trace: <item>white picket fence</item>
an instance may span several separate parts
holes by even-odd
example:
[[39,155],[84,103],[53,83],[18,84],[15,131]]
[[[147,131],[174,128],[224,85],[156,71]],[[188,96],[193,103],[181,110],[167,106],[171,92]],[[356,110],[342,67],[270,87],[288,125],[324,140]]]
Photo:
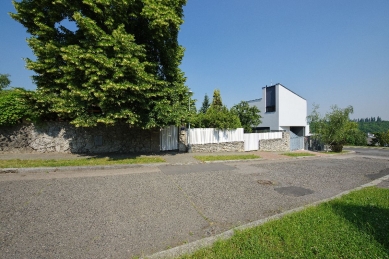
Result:
[[244,134],[244,147],[245,151],[259,150],[259,142],[260,140],[269,139],[277,139],[282,138],[282,132],[268,132],[264,133],[248,133]]
[[234,129],[228,130],[221,130],[213,128],[191,128],[193,129],[189,129],[189,142],[191,145],[194,144],[220,143],[227,142],[231,142],[244,141],[244,133],[243,128]]

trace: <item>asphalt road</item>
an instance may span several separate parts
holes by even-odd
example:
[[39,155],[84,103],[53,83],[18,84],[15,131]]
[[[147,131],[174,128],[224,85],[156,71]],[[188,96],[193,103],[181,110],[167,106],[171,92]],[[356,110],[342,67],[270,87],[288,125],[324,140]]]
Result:
[[348,147],[343,149],[346,150],[355,151],[356,154],[360,156],[372,156],[385,157],[389,158],[389,148],[373,148],[367,147],[363,148],[353,147]]
[[255,161],[186,165],[164,165],[156,167],[150,166],[111,170],[96,170],[73,172],[57,172],[0,174],[0,258],[128,258],[147,255],[223,232],[234,227],[333,196],[389,174],[389,160],[360,157],[356,155],[343,155],[323,158],[295,159],[280,161]]

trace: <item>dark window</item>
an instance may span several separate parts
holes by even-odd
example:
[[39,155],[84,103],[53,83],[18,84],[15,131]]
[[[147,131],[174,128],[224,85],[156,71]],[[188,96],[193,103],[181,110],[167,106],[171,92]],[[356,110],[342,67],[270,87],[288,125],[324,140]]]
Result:
[[275,86],[270,86],[272,87],[266,87],[266,112],[275,112],[276,110],[276,97],[275,99],[276,93],[275,95],[276,90]]

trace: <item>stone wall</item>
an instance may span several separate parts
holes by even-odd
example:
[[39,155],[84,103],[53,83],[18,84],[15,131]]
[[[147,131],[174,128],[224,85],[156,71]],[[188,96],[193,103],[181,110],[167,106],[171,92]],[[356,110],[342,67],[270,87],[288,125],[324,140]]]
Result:
[[283,132],[282,134],[282,138],[280,139],[272,139],[260,140],[259,143],[259,150],[262,151],[290,151],[290,136],[289,132]]
[[179,152],[186,152],[188,151],[187,144],[187,131],[185,130],[180,130],[178,145]]
[[222,152],[243,152],[244,150],[244,142],[243,141],[239,142],[229,142],[219,143],[199,144],[190,144],[191,152],[196,153],[201,153]]
[[22,124],[10,127],[0,126],[0,152],[19,153],[33,152],[40,153],[58,152],[63,153],[107,153],[116,152],[121,153],[144,152],[148,153],[160,151],[159,129],[149,130],[144,130],[135,128],[131,128],[127,125],[118,125],[113,127],[109,127],[102,125],[92,128],[77,128],[66,122],[48,122],[40,124]]

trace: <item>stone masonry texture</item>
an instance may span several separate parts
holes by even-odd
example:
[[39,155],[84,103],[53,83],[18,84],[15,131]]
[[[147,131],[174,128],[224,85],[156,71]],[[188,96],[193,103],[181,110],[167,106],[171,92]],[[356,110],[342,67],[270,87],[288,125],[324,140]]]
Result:
[[159,129],[144,130],[137,128],[131,128],[126,124],[109,127],[104,125],[100,125],[92,128],[77,128],[67,122],[47,122],[39,124],[21,124],[8,127],[0,126],[0,152],[17,153],[48,153],[52,152],[67,153],[110,153],[114,152],[119,153],[145,152],[147,153],[160,151]]
[[217,143],[201,144],[197,144],[191,145],[191,151],[194,153],[199,153],[220,152],[243,152],[244,150],[244,142],[242,141],[240,142],[233,142]]
[[287,132],[283,132],[282,137],[281,139],[272,139],[260,140],[259,143],[259,150],[262,151],[289,151],[290,149],[290,134]]

